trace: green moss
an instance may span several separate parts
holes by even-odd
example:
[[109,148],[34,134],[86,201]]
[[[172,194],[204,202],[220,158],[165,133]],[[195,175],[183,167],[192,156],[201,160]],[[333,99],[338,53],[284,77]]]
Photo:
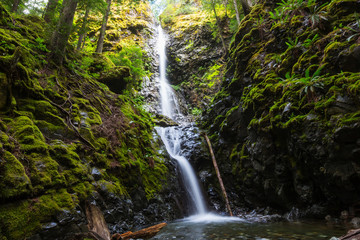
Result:
[[77,153],[71,150],[74,147],[70,145],[60,144],[62,145],[55,145],[51,146],[50,155],[53,159],[57,161],[60,165],[71,168],[73,168],[77,167],[80,162],[80,158]]
[[47,153],[48,149],[48,147],[46,143],[45,144],[45,139],[43,135],[39,129],[28,116],[22,116],[20,117],[15,118],[11,125],[12,129],[11,130],[16,138],[17,138],[20,144],[21,150],[25,152],[25,153],[36,152],[43,153]]
[[30,236],[39,230],[40,230],[43,222],[50,221],[54,215],[64,209],[69,210],[73,210],[78,203],[77,198],[75,198],[64,189],[60,189],[55,191],[50,191],[41,197],[30,200],[25,200],[3,205],[0,206],[0,227],[8,240],[23,239]]
[[341,127],[342,126],[346,126],[357,123],[360,121],[360,111],[358,111],[354,113],[349,113],[345,114],[338,120],[337,125],[337,126]]
[[59,126],[65,127],[66,125],[63,119],[58,116],[59,114],[58,110],[47,101],[43,101],[28,99],[23,99],[19,101],[18,109],[21,111],[25,111],[32,112],[34,116],[37,120],[43,120],[48,122],[54,125]]
[[24,166],[20,162],[16,157],[6,150],[3,154],[0,154],[0,186],[2,190],[0,193],[0,199],[6,199],[25,195],[31,193],[31,184],[30,180],[26,174]]
[[71,187],[71,191],[68,192],[72,193],[76,193],[76,196],[79,198],[77,199],[83,200],[87,199],[93,192],[95,189],[95,187],[91,184],[90,183],[85,181],[85,182],[80,183],[75,185]]

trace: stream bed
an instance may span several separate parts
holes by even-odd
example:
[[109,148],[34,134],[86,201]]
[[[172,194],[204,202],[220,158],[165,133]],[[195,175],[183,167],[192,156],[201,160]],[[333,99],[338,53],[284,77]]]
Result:
[[346,233],[346,229],[342,226],[332,225],[328,225],[322,221],[283,222],[272,222],[268,223],[250,222],[240,220],[199,221],[195,221],[184,219],[169,224],[164,228],[155,237],[151,238],[160,240],[173,239],[202,240],[232,240],[236,239],[263,240],[312,240],[329,239],[334,236],[338,237]]

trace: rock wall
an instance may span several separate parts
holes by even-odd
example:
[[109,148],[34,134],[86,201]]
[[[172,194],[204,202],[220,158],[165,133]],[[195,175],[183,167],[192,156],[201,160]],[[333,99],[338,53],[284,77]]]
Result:
[[[214,98],[211,107],[203,116],[203,126],[207,129],[215,146],[220,170],[223,174],[225,185],[230,193],[230,200],[234,207],[247,207],[252,208],[269,206],[284,211],[289,211],[294,207],[301,209],[302,215],[323,217],[328,213],[339,217],[341,210],[350,210],[352,215],[359,215],[359,211],[356,207],[360,200],[359,178],[360,116],[359,82],[360,78],[359,51],[359,20],[356,10],[360,8],[359,1],[333,1],[326,3],[319,1],[261,1],[242,22],[231,46],[227,66],[227,71],[220,90]],[[212,186],[208,185],[208,191],[211,192]]]
[[[219,88],[221,76],[224,69],[223,58],[227,52],[223,48],[219,37],[216,33],[217,30],[215,20],[210,13],[201,10],[202,7],[192,3],[196,5],[197,12],[185,13],[174,16],[171,16],[170,20],[163,21],[163,26],[168,34],[167,48],[168,66],[167,72],[169,81],[178,92],[185,98],[191,109],[200,109],[205,108],[210,101],[211,97]],[[225,40],[226,44],[230,43],[232,34],[229,28],[229,19],[221,14],[222,34]],[[191,113],[196,114],[196,110]]]

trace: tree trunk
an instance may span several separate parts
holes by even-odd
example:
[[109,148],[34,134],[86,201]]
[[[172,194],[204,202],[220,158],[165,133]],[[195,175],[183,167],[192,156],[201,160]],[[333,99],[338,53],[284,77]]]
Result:
[[251,9],[251,7],[248,1],[249,0],[241,0],[241,4],[243,9],[244,15],[246,15],[250,13]]
[[110,12],[111,4],[111,0],[107,0],[107,9],[104,16],[102,25],[100,31],[100,33],[97,45],[96,52],[98,53],[102,53],[103,49],[103,45],[104,41],[106,28],[108,19]]
[[52,37],[51,46],[53,57],[54,62],[58,64],[62,64],[64,58],[66,46],[69,37],[72,29],[73,21],[76,9],[78,2],[78,0],[64,0],[63,4],[63,8],[60,17],[57,27]]
[[212,158],[213,164],[217,175],[222,192],[224,200],[225,200],[227,210],[228,210],[230,216],[233,216],[230,206],[226,191],[221,177],[215,157],[213,151],[210,141],[206,133],[204,133],[204,136],[207,142],[209,148],[210,154]]
[[237,3],[237,0],[233,0],[234,4],[235,11],[236,13],[236,17],[238,25],[240,25],[240,16]]
[[214,0],[212,0],[211,3],[215,16],[217,25],[218,27],[219,34],[223,47],[225,55],[227,52],[227,48],[225,44],[225,42],[222,35],[222,30],[220,24],[220,20],[218,16],[216,11],[215,4]]
[[58,0],[49,0],[46,7],[44,15],[44,18],[45,22],[50,22],[53,18],[56,9],[58,4]]
[[228,18],[227,12],[228,0],[223,0],[223,4],[225,9],[225,16]]
[[89,16],[90,9],[89,5],[87,5],[83,21],[79,34],[79,37],[77,45],[77,50],[80,50],[82,43],[85,37],[87,24],[88,14]]
[[17,12],[18,10],[18,8],[20,4],[21,0],[14,0],[11,10],[11,12]]

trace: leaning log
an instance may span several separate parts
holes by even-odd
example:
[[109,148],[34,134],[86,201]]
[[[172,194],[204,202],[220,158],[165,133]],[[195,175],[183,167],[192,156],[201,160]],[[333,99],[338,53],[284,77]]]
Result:
[[224,200],[225,200],[227,210],[228,210],[230,216],[233,216],[230,206],[226,191],[222,180],[218,166],[213,151],[210,140],[209,139],[206,133],[203,133],[205,139],[208,145],[210,154],[212,158],[213,163],[218,179],[222,192]]
[[148,239],[156,235],[161,229],[167,225],[166,223],[162,223],[155,225],[135,232],[131,232],[131,231],[121,234],[117,233],[113,235],[112,236],[111,240],[119,240],[138,239]]

